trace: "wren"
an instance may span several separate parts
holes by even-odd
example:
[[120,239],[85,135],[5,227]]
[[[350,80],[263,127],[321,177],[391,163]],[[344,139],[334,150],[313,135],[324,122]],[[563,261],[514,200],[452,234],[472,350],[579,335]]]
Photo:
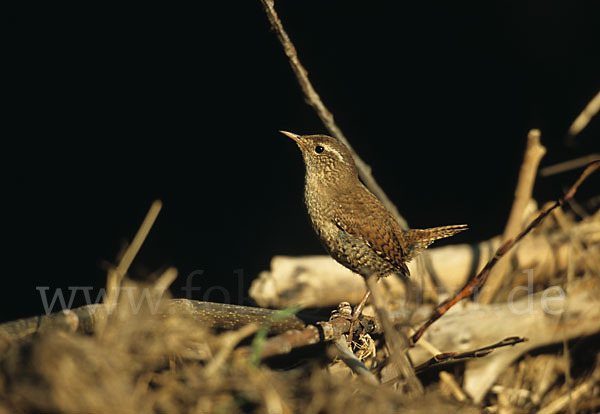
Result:
[[[407,263],[436,240],[451,236],[466,229],[467,225],[455,225],[422,229],[413,229],[403,230],[398,223],[383,205],[361,182],[350,150],[342,143],[335,138],[324,135],[308,135],[302,136],[284,131],[279,132],[294,140],[301,150],[305,165],[305,186],[304,195],[306,207],[314,229],[328,252],[335,260],[352,271],[366,278],[374,276],[378,278],[396,273],[403,277],[409,277]],[[368,291],[358,308],[361,310],[368,297]]]

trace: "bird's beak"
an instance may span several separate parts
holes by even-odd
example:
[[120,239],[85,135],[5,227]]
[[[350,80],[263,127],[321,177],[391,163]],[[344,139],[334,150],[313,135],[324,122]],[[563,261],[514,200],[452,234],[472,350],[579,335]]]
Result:
[[301,136],[290,132],[284,131],[278,131],[281,133],[285,135],[293,140],[299,145],[303,144],[302,143],[302,138]]

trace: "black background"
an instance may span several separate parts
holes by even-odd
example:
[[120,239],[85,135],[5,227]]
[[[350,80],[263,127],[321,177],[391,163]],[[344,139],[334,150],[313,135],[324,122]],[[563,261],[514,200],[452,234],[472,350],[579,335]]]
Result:
[[[268,268],[271,256],[324,253],[309,225],[302,202],[303,166],[300,153],[292,141],[277,133],[280,128],[298,133],[324,133],[324,127],[306,103],[258,0],[187,6],[75,6],[21,9],[8,16],[3,79],[7,109],[3,137],[3,282],[0,318],[6,320],[44,312],[37,286],[66,289],[70,286],[94,286],[93,297],[104,284],[106,271],[125,242],[133,237],[152,200],[160,197],[165,207],[131,270],[138,279],[167,266],[176,266],[181,274],[170,290],[180,298],[187,275],[199,269],[204,273],[193,278],[193,298],[248,304],[245,291],[258,272]],[[458,3],[439,2],[301,2],[276,2],[278,12],[318,92],[361,157],[372,166],[375,177],[414,228],[468,222],[470,230],[454,238],[453,242],[473,242],[501,233],[508,214],[528,129],[538,127],[548,151],[542,167],[599,150],[599,122],[596,118],[570,146],[563,139],[570,124],[600,88],[598,15],[591,2],[533,1]],[[555,200],[576,177],[575,172],[538,180],[534,194],[539,201]],[[592,196],[596,184],[586,183],[580,198]],[[81,292],[72,306],[85,304]]]

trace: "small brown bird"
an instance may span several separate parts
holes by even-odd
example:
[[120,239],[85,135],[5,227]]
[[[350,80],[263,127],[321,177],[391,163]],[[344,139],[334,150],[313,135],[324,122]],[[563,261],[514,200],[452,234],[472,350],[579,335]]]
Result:
[[[467,225],[458,225],[438,227],[427,229],[415,229],[403,230],[398,223],[375,196],[361,183],[351,154],[348,148],[335,138],[324,135],[308,135],[302,136],[284,131],[279,132],[294,140],[301,149],[306,169],[304,194],[306,206],[314,229],[330,255],[341,264],[366,278],[372,276],[383,277],[395,272],[405,277],[409,276],[408,262],[436,240],[451,236],[466,229]],[[368,292],[357,309],[361,309],[368,296]]]

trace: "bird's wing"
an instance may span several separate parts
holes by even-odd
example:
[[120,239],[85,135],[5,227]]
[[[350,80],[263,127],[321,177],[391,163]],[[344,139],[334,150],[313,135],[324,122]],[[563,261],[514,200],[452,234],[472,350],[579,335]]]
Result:
[[380,257],[390,263],[406,276],[409,276],[409,271],[406,265],[406,253],[403,247],[403,230],[391,215],[372,194],[366,190],[358,194],[339,194],[335,199],[336,204],[335,208],[334,221],[337,227],[364,242]]

